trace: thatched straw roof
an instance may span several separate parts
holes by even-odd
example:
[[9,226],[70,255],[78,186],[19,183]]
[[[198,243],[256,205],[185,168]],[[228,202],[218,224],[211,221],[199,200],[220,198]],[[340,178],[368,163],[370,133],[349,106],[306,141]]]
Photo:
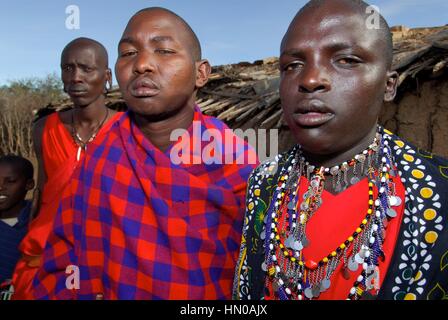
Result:
[[[274,57],[249,63],[243,62],[236,64],[213,67],[211,77],[206,87],[199,92],[197,102],[202,111],[206,114],[215,116],[224,121],[232,128],[281,128],[285,126],[282,116],[278,91],[279,81],[278,59]],[[448,74],[448,26],[443,27],[410,29],[403,27],[392,27],[394,39],[394,58],[393,67],[400,73],[399,86],[399,92],[405,91],[412,87],[418,78],[436,78]],[[126,107],[117,88],[109,94],[107,102],[112,108],[124,110]],[[50,106],[39,112],[40,115],[70,106],[70,100]]]

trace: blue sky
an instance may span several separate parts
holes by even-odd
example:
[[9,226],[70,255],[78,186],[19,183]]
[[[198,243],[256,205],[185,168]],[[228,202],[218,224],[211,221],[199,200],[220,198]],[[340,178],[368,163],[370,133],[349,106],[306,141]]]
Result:
[[[6,84],[8,80],[12,80],[33,77],[43,77],[52,72],[59,73],[60,52],[67,43],[77,37],[84,36],[96,39],[105,45],[110,55],[110,62],[112,69],[117,56],[116,47],[119,39],[129,18],[140,9],[151,6],[161,6],[172,10],[184,18],[196,32],[202,44],[204,56],[209,59],[212,65],[252,61],[278,55],[279,43],[290,21],[297,11],[306,1],[302,0],[132,0],[125,1],[110,0],[15,0],[0,2],[0,39],[2,39],[2,53],[0,57],[0,85]],[[377,0],[369,2],[378,6],[391,25],[402,24],[411,27],[448,25],[448,0]],[[77,5],[80,11],[80,30],[68,30],[65,25],[67,17],[66,8],[70,5]]]

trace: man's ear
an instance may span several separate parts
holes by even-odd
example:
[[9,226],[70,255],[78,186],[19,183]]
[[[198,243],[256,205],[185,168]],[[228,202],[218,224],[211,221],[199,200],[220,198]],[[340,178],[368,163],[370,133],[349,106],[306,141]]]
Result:
[[29,191],[33,189],[34,189],[35,185],[35,183],[34,179],[30,179],[26,182],[26,186],[25,187],[27,191]]
[[387,74],[387,80],[385,89],[384,100],[385,102],[389,102],[393,101],[397,93],[398,82],[399,76],[397,72],[395,71],[389,71]]
[[109,67],[106,71],[106,88],[109,92],[112,88],[113,83],[112,76],[112,72],[110,68]]
[[195,85],[196,89],[203,88],[201,87],[205,86],[208,81],[210,73],[211,73],[211,67],[207,59],[203,59],[201,60],[196,62],[196,81]]

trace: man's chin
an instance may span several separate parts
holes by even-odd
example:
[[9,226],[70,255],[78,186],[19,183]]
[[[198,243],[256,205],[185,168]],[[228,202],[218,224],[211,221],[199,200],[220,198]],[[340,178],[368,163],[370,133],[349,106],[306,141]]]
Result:
[[332,145],[338,141],[330,141],[334,135],[329,135],[325,125],[313,127],[302,127],[294,126],[294,128],[291,128],[291,133],[292,133],[296,143],[301,145],[305,149],[310,152],[318,154],[324,154],[332,149]]
[[82,98],[71,97],[71,100],[74,105],[78,107],[85,107],[91,104],[92,102],[92,101],[88,99]]
[[167,120],[171,118],[176,114],[179,112],[177,110],[171,111],[167,111],[162,109],[162,108],[147,106],[143,107],[136,107],[135,105],[131,107],[129,105],[129,109],[134,116],[138,118],[142,118],[147,122],[158,122]]

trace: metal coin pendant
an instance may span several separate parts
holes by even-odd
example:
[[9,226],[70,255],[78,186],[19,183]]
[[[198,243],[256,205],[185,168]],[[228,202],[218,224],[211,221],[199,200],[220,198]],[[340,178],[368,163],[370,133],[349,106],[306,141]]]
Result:
[[371,276],[370,276],[366,278],[366,290],[372,290],[373,288],[372,281],[373,277]]
[[364,262],[364,260],[366,257],[366,256],[368,249],[361,249],[359,252],[360,259],[361,258]]
[[358,253],[354,256],[354,260],[359,264],[362,264],[364,262],[364,258],[361,257],[359,253]]
[[389,216],[391,218],[395,218],[397,216],[397,212],[393,209],[389,208],[386,213],[388,217]]
[[389,199],[391,207],[392,206],[400,206],[402,202],[401,198],[397,196],[391,196]]
[[308,247],[310,245],[310,241],[305,237],[302,239],[302,243],[303,247]]
[[348,263],[348,269],[353,272],[357,271],[359,267],[359,263],[356,261],[354,256],[353,256],[349,258]]
[[320,289],[320,284],[317,284],[312,287],[312,291],[313,297],[317,298],[319,297],[321,292]]
[[264,229],[260,234],[261,241],[262,240],[264,240],[266,235],[266,233]]
[[355,176],[350,179],[350,183],[353,185],[358,183],[360,180],[358,177]]
[[342,187],[340,183],[338,184],[336,184],[335,191],[337,192],[341,192],[342,191]]
[[287,245],[285,241],[285,246],[286,246],[291,249],[295,249],[295,243],[298,241],[291,235],[290,235],[287,240]]
[[303,244],[299,241],[295,241],[294,244],[293,249],[296,251],[301,251],[303,248]]
[[306,298],[311,299],[314,297],[313,294],[312,289],[309,287],[305,289],[304,293]]
[[287,207],[288,207],[289,210],[294,210],[295,208],[295,204],[292,200],[291,202],[289,202]]
[[372,275],[373,276],[375,269],[375,265],[370,265],[368,266],[366,271],[368,275]]
[[323,292],[329,289],[331,285],[331,281],[328,279],[324,279],[321,284],[321,292]]

